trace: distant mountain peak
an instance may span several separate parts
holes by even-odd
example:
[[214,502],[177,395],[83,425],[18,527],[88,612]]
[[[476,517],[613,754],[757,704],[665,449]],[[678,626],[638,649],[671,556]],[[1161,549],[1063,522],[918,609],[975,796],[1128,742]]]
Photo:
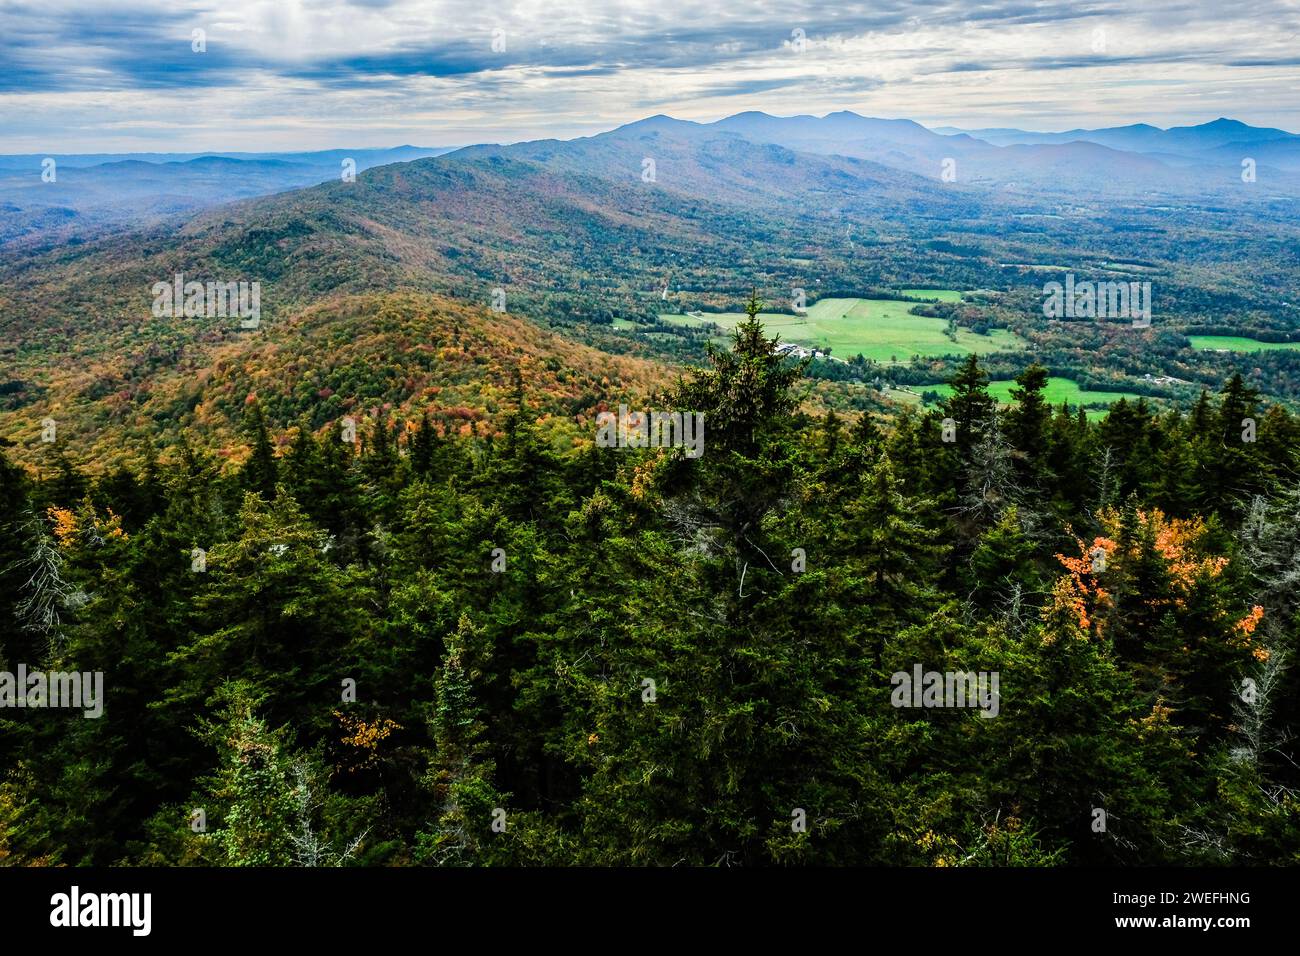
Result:
[[610,132],[637,129],[674,128],[699,125],[689,121],[679,119],[660,113],[618,127]]

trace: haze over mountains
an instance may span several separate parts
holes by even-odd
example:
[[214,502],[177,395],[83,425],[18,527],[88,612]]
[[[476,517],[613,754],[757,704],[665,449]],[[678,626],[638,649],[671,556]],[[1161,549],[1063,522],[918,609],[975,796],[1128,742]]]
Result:
[[[394,291],[418,296],[432,328],[491,326],[493,290],[503,290],[509,309],[601,349],[663,359],[700,343],[618,330],[616,321],[653,328],[661,311],[735,308],[754,284],[782,309],[796,286],[813,298],[928,287],[999,290],[997,304],[967,314],[966,321],[1013,329],[1036,349],[1056,350],[1062,368],[1090,369],[1097,352],[1111,349],[1107,375],[1215,381],[1214,359],[1168,361],[1122,326],[1094,323],[1063,330],[1044,325],[1037,298],[1042,281],[1068,269],[1126,281],[1157,279],[1163,349],[1186,349],[1184,333],[1213,326],[1282,336],[1298,324],[1289,274],[1297,247],[1296,175],[1260,166],[1256,182],[1243,182],[1237,159],[1178,167],[1152,155],[1084,141],[997,146],[964,134],[942,135],[914,123],[837,113],[820,118],[743,113],[708,125],[656,116],[587,138],[479,146],[367,168],[359,150],[356,182],[339,179],[339,150],[300,162],[281,156],[195,158],[165,165],[119,160],[88,167],[61,166],[57,183],[42,184],[38,166],[22,189],[45,196],[47,223],[17,203],[10,213],[22,226],[0,249],[0,435],[29,445],[47,414],[85,423],[67,443],[108,458],[167,422],[203,417],[215,442],[231,436],[246,391],[205,372],[219,356],[231,368],[288,364],[285,374],[253,377],[274,424],[307,415],[318,428],[350,403],[378,401],[402,409],[445,384],[417,341],[397,332],[373,348],[391,358],[384,384],[352,373],[308,328],[324,303],[346,299],[350,325],[362,330]],[[177,274],[199,281],[257,281],[261,288],[262,326],[252,333],[231,322],[151,315],[152,286]],[[85,213],[56,199],[77,194],[106,202]],[[294,176],[318,177],[316,186],[279,191]],[[292,370],[321,369],[311,388]],[[546,363],[556,353],[548,346],[529,359]],[[955,181],[942,176],[948,158],[955,160]],[[113,217],[119,205],[146,219]],[[1206,141],[1224,149],[1222,126]],[[540,408],[562,411],[553,394]]]
[[[1242,160],[1254,160],[1257,193],[1300,195],[1300,135],[1221,118],[1205,124],[1164,130],[1145,124],[1106,129],[1042,133],[1011,129],[930,129],[906,119],[881,120],[843,111],[823,116],[778,117],[759,112],[739,113],[713,123],[696,123],[657,116],[621,127],[607,135],[567,141],[571,144],[607,142],[607,136],[625,137],[672,129],[697,141],[701,133],[727,134],[749,143],[773,144],[801,152],[865,160],[908,173],[962,183],[1008,189],[1034,195],[1096,189],[1110,195],[1159,193],[1187,195],[1216,191],[1241,181]],[[452,148],[403,146],[390,149],[339,149],[306,153],[105,154],[0,156],[0,244],[44,237],[61,240],[82,238],[99,228],[146,225],[159,218],[248,197],[279,192],[340,178],[341,162],[352,158],[358,170],[452,152]],[[541,140],[509,147],[515,157],[564,163],[556,140]],[[51,157],[58,164],[55,183],[41,180],[42,162]],[[593,153],[572,161],[574,170],[600,172],[584,164],[601,160]],[[497,146],[470,146],[467,156],[502,150]],[[716,161],[723,162],[726,150],[719,145]],[[708,163],[694,174],[711,175]],[[570,146],[567,155],[575,157],[580,148]]]
[[[445,153],[451,149],[404,146],[388,149],[332,150],[301,153],[184,153],[0,155],[0,247],[9,242],[83,239],[98,229],[147,225],[160,219],[247,197],[270,194],[340,178],[343,161],[352,160],[356,170]],[[53,160],[53,182],[43,178],[46,160]]]
[[1129,191],[1200,193],[1240,179],[1242,159],[1252,158],[1269,173],[1285,170],[1286,176],[1257,176],[1273,187],[1293,194],[1300,165],[1300,136],[1273,129],[1261,129],[1224,119],[1194,127],[1165,130],[1145,125],[1109,130],[1076,130],[1064,133],[1032,133],[1013,129],[964,131],[950,128],[931,130],[911,121],[870,119],[848,111],[820,117],[802,116],[783,118],[753,112],[737,114],[711,125],[754,139],[777,142],[806,151],[854,156],[938,176],[946,157],[956,160],[956,180],[1031,190],[1059,192],[1084,186],[1114,194]]
[[1211,157],[1227,151],[1258,151],[1262,148],[1287,158],[1289,167],[1294,169],[1300,158],[1300,135],[1277,129],[1253,127],[1232,119],[1220,118],[1213,121],[1194,126],[1163,129],[1147,124],[1139,124],[1101,129],[1078,129],[1055,133],[1042,133],[1011,129],[975,129],[937,128],[935,132],[953,135],[965,134],[998,146],[1062,143],[1077,141],[1097,143],[1114,149],[1173,157]]

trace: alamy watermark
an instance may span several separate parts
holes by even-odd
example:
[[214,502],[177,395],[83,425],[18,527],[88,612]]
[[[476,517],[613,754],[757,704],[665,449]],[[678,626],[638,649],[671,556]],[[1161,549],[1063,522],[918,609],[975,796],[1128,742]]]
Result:
[[1000,711],[999,676],[998,671],[960,672],[923,671],[921,664],[915,664],[911,674],[904,671],[894,673],[891,678],[891,704],[896,708],[912,707],[921,708],[979,708],[981,717],[989,718],[996,717]]
[[1043,315],[1049,319],[1070,318],[1131,318],[1135,327],[1149,327],[1152,315],[1152,294],[1150,282],[1076,282],[1074,274],[1068,273],[1064,284],[1054,281],[1044,284],[1043,293],[1046,297],[1042,307]]
[[150,936],[152,895],[148,892],[98,893],[81,891],[78,885],[72,885],[68,893],[56,893],[50,897],[51,912],[49,919],[51,927],[62,928],[91,927],[112,927],[131,928],[133,936]]
[[174,317],[196,318],[239,317],[243,328],[257,328],[260,322],[260,281],[215,282],[185,281],[183,273],[176,273],[171,282],[156,282],[151,289],[153,297],[152,313],[155,318]]
[[684,448],[686,458],[697,458],[702,455],[704,443],[704,412],[629,411],[626,405],[620,404],[618,413],[607,411],[598,414],[596,420],[598,429],[595,441],[598,447],[635,448]]
[[0,708],[17,707],[82,709],[84,718],[93,719],[103,716],[103,672],[56,672],[28,671],[27,665],[19,663],[16,673],[0,670]]

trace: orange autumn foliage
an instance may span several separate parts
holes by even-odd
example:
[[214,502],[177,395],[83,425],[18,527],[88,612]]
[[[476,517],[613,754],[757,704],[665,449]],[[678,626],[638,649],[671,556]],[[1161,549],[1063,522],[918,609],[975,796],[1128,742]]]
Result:
[[1233,632],[1237,636],[1239,646],[1251,649],[1252,656],[1259,662],[1267,661],[1270,655],[1268,649],[1257,646],[1251,648],[1252,641],[1251,639],[1264,615],[1264,607],[1255,604],[1247,615],[1233,625]]
[[53,531],[60,546],[65,548],[71,546],[77,530],[76,518],[74,513],[68,509],[51,506],[47,511],[47,515],[53,524]]
[[342,713],[336,710],[332,713],[340,722],[345,733],[341,740],[343,744],[355,748],[360,752],[358,761],[349,766],[349,772],[371,767],[377,762],[380,743],[391,735],[394,730],[402,729],[401,725],[387,718],[382,718],[372,723]]
[[[1190,589],[1199,576],[1217,577],[1229,563],[1227,557],[1196,557],[1190,549],[1204,532],[1204,521],[1199,517],[1192,519],[1167,519],[1158,509],[1151,512],[1151,519],[1156,527],[1156,549],[1166,560],[1170,574],[1184,590]],[[1146,514],[1139,511],[1139,519],[1145,521]]]
[[48,507],[46,514],[53,526],[52,530],[61,548],[70,548],[77,544],[79,536],[84,531],[86,541],[100,543],[107,539],[125,539],[129,538],[121,526],[121,518],[108,508],[106,518],[100,518],[92,506],[87,503],[83,508],[81,522],[72,510],[55,506]]
[[1234,626],[1234,631],[1244,637],[1248,637],[1253,634],[1264,613],[1263,606],[1255,605],[1245,618],[1239,621]]
[[[1086,634],[1092,631],[1092,615],[1089,609],[1098,610],[1111,605],[1111,598],[1108,592],[1102,588],[1093,570],[1094,564],[1093,553],[1098,549],[1104,550],[1107,563],[1118,549],[1113,539],[1097,536],[1090,547],[1081,539],[1075,538],[1082,556],[1076,558],[1068,557],[1059,553],[1055,556],[1069,572],[1068,578],[1061,579],[1068,583],[1065,588],[1058,587],[1057,601],[1068,603],[1074,610],[1080,627]],[[1098,634],[1101,628],[1099,623]]]
[[[1121,554],[1117,540],[1121,535],[1121,513],[1110,507],[1097,516],[1105,534],[1095,537],[1090,546],[1076,537],[1080,557],[1073,557],[1058,553],[1056,557],[1068,573],[1058,583],[1055,604],[1072,608],[1081,630],[1101,637],[1104,626],[1105,612],[1113,607],[1112,597],[1099,581],[1113,562],[1140,559],[1141,539],[1154,540],[1154,549],[1163,562],[1171,584],[1167,596],[1151,596],[1147,603],[1153,607],[1185,608],[1190,595],[1200,582],[1220,576],[1228,565],[1228,557],[1205,554],[1199,547],[1206,530],[1203,518],[1184,519],[1168,517],[1158,509],[1137,512],[1138,523],[1147,534],[1133,535],[1133,543]],[[1251,647],[1253,635],[1264,614],[1263,607],[1256,606],[1243,618],[1228,626],[1225,610],[1221,616],[1240,648],[1249,649],[1256,660],[1267,660],[1268,651],[1260,647]],[[1094,564],[1093,555],[1099,549],[1105,552],[1105,559]]]
[[[1062,611],[1074,617],[1081,631],[1080,636],[1086,639],[1090,628],[1090,622],[1085,601],[1069,576],[1061,576],[1053,588],[1051,603],[1044,612],[1044,618],[1049,619],[1054,611]],[[1054,643],[1056,636],[1051,630],[1044,630],[1042,640],[1046,646]]]

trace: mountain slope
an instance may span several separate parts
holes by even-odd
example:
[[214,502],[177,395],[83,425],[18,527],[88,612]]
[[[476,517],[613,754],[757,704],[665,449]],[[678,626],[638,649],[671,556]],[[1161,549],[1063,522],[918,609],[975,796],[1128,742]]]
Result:
[[107,357],[79,369],[66,368],[19,416],[3,416],[4,437],[16,443],[9,457],[39,468],[53,467],[54,446],[40,442],[41,420],[54,418],[60,446],[71,449],[75,458],[106,467],[137,458],[147,440],[170,444],[181,425],[223,457],[242,454],[248,442],[239,434],[244,408],[253,395],[262,404],[275,433],[303,421],[314,431],[335,430],[344,415],[360,420],[378,410],[394,419],[415,422],[426,412],[440,430],[483,436],[495,431],[497,416],[512,394],[516,371],[521,376],[530,405],[543,416],[588,417],[600,395],[615,403],[642,398],[668,380],[663,367],[637,358],[615,356],[566,340],[518,316],[491,312],[429,294],[395,293],[334,297],[286,316],[257,333],[200,341],[167,356],[156,350],[114,359]]
[[[843,248],[845,229],[868,233],[906,215],[913,231],[939,230],[980,210],[979,199],[959,190],[937,189],[923,178],[851,159],[804,156],[778,147],[692,130],[689,137],[626,128],[592,140],[479,148],[368,171],[352,183],[336,182],[203,212],[178,230],[151,230],[126,243],[94,243],[9,262],[0,272],[0,355],[80,363],[107,349],[172,348],[200,338],[238,334],[235,324],[156,318],[150,312],[153,285],[181,273],[190,281],[259,281],[263,319],[268,322],[325,296],[405,288],[438,290],[486,306],[495,288],[505,289],[512,310],[525,311],[556,295],[575,303],[579,314],[644,309],[670,273],[678,285],[711,290],[736,283],[736,271],[804,274],[829,243]],[[661,159],[656,182],[641,180],[641,161],[647,146]],[[43,368],[38,361],[19,371],[39,379]]]
[[850,155],[808,155],[775,138],[765,139],[754,129],[731,130],[722,124],[701,124],[657,116],[590,137],[564,141],[547,140],[504,147],[476,146],[456,152],[452,157],[500,156],[537,163],[569,175],[592,175],[618,183],[657,187],[666,191],[749,206],[762,203],[784,210],[806,206],[810,197],[866,212],[884,202],[906,206],[916,213],[943,216],[955,214],[969,197],[959,201],[938,191],[921,175]]
[[[306,392],[330,389],[319,401],[412,403],[425,386],[427,351],[398,346],[391,364],[378,347],[338,382],[302,383],[295,370],[327,366],[346,343],[313,334],[307,315],[349,297],[438,294],[489,325],[506,321],[493,305],[614,350],[667,361],[698,360],[703,338],[656,327],[659,314],[697,309],[734,311],[756,287],[773,311],[789,311],[797,288],[811,299],[923,288],[999,290],[986,307],[961,307],[967,320],[1011,325],[1039,346],[1049,339],[1068,363],[1090,363],[1099,347],[1127,349],[1132,372],[1161,373],[1116,325],[1042,331],[1040,290],[1048,272],[1157,279],[1163,333],[1188,324],[1229,332],[1241,327],[1280,331],[1291,321],[1295,208],[1229,182],[1203,201],[1170,203],[1162,196],[1093,194],[1078,170],[1165,181],[1167,167],[1150,157],[1087,143],[997,148],[967,137],[942,137],[913,124],[835,115],[791,120],[799,130],[874,130],[898,139],[867,145],[901,166],[817,151],[853,148],[854,140],[820,137],[804,152],[779,142],[754,142],[729,129],[659,117],[579,140],[476,147],[365,171],[353,182],[332,182],[203,211],[179,226],[162,225],[119,237],[0,257],[0,437],[22,441],[27,460],[49,450],[36,447],[42,417],[67,418],[75,427],[61,431],[73,449],[109,459],[137,438],[216,408],[213,432],[222,436],[246,391],[296,383],[282,401],[267,402],[272,427],[287,428],[303,413],[321,421]],[[246,330],[237,316],[203,318],[153,314],[154,286],[178,277],[202,283],[258,283],[261,326]],[[957,182],[945,182],[907,156],[956,144],[972,156],[994,150],[1000,177],[981,184],[969,158],[957,159]],[[749,136],[777,136],[786,121],[759,115],[737,120]],[[209,383],[214,363],[248,354],[248,375]],[[1039,180],[1051,180],[1055,192],[1016,176],[1020,155]],[[366,319],[343,326],[364,340]],[[259,367],[275,370],[260,383],[250,378]],[[1171,337],[1164,354],[1186,345]]]
[[[61,433],[73,447],[106,461],[149,428],[203,416],[215,387],[223,398],[221,420],[228,423],[245,387],[214,383],[206,370],[248,354],[249,368],[274,369],[282,352],[303,367],[326,364],[337,349],[302,324],[317,303],[399,290],[443,292],[490,325],[507,319],[486,310],[500,288],[510,314],[564,314],[598,323],[623,314],[656,314],[662,282],[743,296],[754,276],[775,269],[799,276],[821,258],[819,243],[836,242],[845,226],[896,213],[943,228],[969,206],[960,193],[936,190],[921,178],[850,159],[804,156],[730,135],[627,128],[586,142],[485,148],[369,170],[352,183],[335,182],[202,212],[179,229],[153,229],[121,241],[89,243],[8,261],[0,274],[0,435],[19,440],[31,455],[42,417],[76,422]],[[259,282],[262,325],[242,330],[238,318],[153,316],[153,286],[179,275],[198,282]],[[389,395],[380,351],[358,364],[351,388],[325,384],[342,403],[377,389],[396,405],[410,401],[423,372],[424,351],[399,350],[393,375],[411,388]],[[283,428],[309,409],[298,403],[267,402],[272,423]],[[665,176],[654,182],[642,181],[640,159],[649,144]],[[511,340],[529,340],[515,318]]]

